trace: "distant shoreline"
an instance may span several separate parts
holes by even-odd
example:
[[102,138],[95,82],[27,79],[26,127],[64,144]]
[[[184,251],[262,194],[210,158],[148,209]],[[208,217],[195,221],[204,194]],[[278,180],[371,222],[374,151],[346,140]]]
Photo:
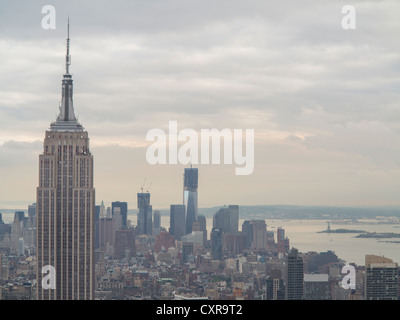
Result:
[[[342,222],[346,224],[358,224],[360,219],[374,219],[373,224],[400,224],[400,206],[323,206],[317,205],[313,206],[301,205],[241,205],[232,200],[231,204],[239,204],[239,217],[242,219],[289,220],[325,220],[333,223]],[[0,212],[4,217],[12,215],[16,211],[28,212],[28,206],[34,203],[33,201],[0,201]],[[198,214],[210,218],[225,204],[220,206],[204,207],[199,207]],[[165,208],[165,205],[159,206],[153,205],[153,211],[158,210],[162,214],[160,215],[169,217],[169,207]],[[128,203],[128,215],[137,215],[136,203],[130,201],[124,201]],[[111,201],[105,204],[111,207]],[[348,233],[346,232],[335,232],[338,233]]]
[[355,237],[360,238],[374,238],[378,239],[395,238],[400,238],[400,234],[398,233],[385,233],[369,232],[365,234],[360,234],[357,236]]

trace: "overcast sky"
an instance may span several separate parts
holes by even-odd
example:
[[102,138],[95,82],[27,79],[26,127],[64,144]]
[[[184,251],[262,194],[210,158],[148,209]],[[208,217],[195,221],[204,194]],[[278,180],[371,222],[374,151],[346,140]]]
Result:
[[[178,129],[191,128],[200,133],[201,129],[255,129],[255,171],[249,176],[235,176],[235,165],[199,165],[199,207],[229,204],[368,205],[400,205],[400,19],[400,2],[396,0],[368,1],[295,0],[275,1],[224,0],[58,1],[22,1],[1,0],[0,8],[0,207],[6,201],[35,201],[38,178],[38,157],[41,152],[45,131],[56,118],[61,97],[61,81],[65,65],[66,24],[69,15],[75,112],[89,134],[95,165],[96,202],[127,201],[130,208],[136,208],[136,195],[146,178],[145,187],[151,192],[153,208],[165,208],[182,201],[183,175],[184,165],[150,165],[146,160],[146,151],[151,142],[146,141],[146,133],[154,128],[168,129],[168,121],[178,121]],[[356,30],[342,29],[342,6],[352,4],[356,10]],[[42,7],[49,4],[56,8],[56,29],[42,29]]]

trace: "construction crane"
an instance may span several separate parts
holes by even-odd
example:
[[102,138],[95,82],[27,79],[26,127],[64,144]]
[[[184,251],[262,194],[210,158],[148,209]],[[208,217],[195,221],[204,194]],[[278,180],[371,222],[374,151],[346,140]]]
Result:
[[152,184],[152,181],[150,181],[150,183],[148,187],[146,192],[148,193]]
[[145,176],[145,178],[140,188],[142,193],[143,193],[144,186],[147,178]]

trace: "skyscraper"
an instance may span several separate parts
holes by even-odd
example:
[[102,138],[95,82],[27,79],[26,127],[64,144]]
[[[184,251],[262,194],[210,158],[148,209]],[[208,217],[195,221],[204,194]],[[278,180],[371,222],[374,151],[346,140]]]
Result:
[[114,239],[113,223],[112,214],[108,212],[104,204],[104,201],[102,201],[100,206],[95,206],[95,223],[96,227],[95,232],[96,236],[95,241],[96,248],[103,252],[107,252],[108,248],[114,245]]
[[329,274],[304,274],[304,300],[330,300],[331,298],[330,294],[329,279]]
[[251,226],[250,220],[245,220],[242,225],[242,231],[245,236],[245,248],[250,250],[253,237],[252,224]]
[[14,218],[14,220],[11,226],[11,241],[10,252],[14,254],[19,254],[20,238],[22,237],[26,218],[24,214],[24,211],[15,211]]
[[158,235],[161,229],[161,212],[159,210],[155,210],[153,214],[153,233],[155,236]]
[[112,202],[112,215],[114,215],[114,212],[116,208],[120,208],[120,212],[122,219],[122,228],[125,229],[126,229],[127,225],[127,220],[128,206],[127,202],[114,201],[116,202]]
[[98,223],[98,249],[103,252],[107,252],[107,248],[114,245],[114,239],[115,241],[113,226],[113,219],[106,216],[100,216]]
[[304,275],[303,260],[301,256],[299,256],[298,249],[292,248],[288,255],[287,260],[287,290],[286,292],[287,296],[287,300],[303,300],[303,285]]
[[365,269],[366,267],[365,276],[365,300],[398,300],[398,264],[387,258],[373,255],[366,255],[365,260]]
[[222,260],[223,252],[223,232],[222,230],[217,228],[213,228],[211,232],[210,238],[211,240],[211,248],[212,258],[216,260]]
[[228,206],[230,218],[230,233],[237,234],[239,231],[238,227],[239,223],[239,206],[237,205],[230,205]]
[[221,208],[213,215],[213,228],[221,229],[223,233],[228,233],[230,230],[230,220],[229,211],[228,207],[225,206]]
[[203,232],[203,246],[205,247],[207,243],[207,232],[206,217],[203,215],[198,215],[198,218],[199,230]]
[[190,167],[191,168],[185,168],[184,173],[184,189],[183,198],[184,204],[186,208],[186,234],[192,233],[193,222],[197,221],[198,209],[198,169]]
[[[45,135],[43,154],[39,155],[39,184],[37,191],[37,299],[75,300],[94,299],[95,280],[94,243],[95,190],[93,184],[93,157],[90,151],[88,134],[77,120],[75,116],[73,104],[73,81],[69,69],[71,59],[69,54],[70,44],[68,22],[68,28],[66,62],[66,70],[62,80],[62,98],[58,117],[50,126]],[[55,289],[46,289],[42,284],[42,280],[46,273],[42,274],[42,268],[49,265],[55,270]]]
[[185,205],[170,205],[170,234],[174,236],[176,240],[181,240],[181,237],[186,234],[185,212]]
[[251,245],[252,249],[259,250],[265,249],[267,246],[267,228],[266,224],[264,220],[251,220],[250,224],[251,224],[252,228],[252,232],[253,236],[252,243]]
[[[4,237],[4,236],[7,232],[7,231],[10,227],[10,225],[9,224],[5,224],[3,220],[2,219],[2,213],[0,213],[0,241],[3,241]],[[1,275],[0,273],[0,277],[1,279]]]
[[95,207],[95,249],[99,249],[99,235],[100,237],[99,230],[100,212],[100,207],[101,206],[97,205]]
[[285,239],[285,231],[282,227],[278,227],[277,232],[277,252],[281,254],[287,253],[288,248],[288,244],[289,240],[287,237]]
[[239,206],[237,205],[231,205],[227,206],[224,206],[218,210],[219,211],[215,213],[213,217],[213,228],[217,228],[221,229],[224,233],[229,233],[236,234],[238,233],[239,213]]
[[28,206],[28,216],[30,219],[34,219],[36,222],[36,203],[32,203],[34,204]]
[[138,225],[138,234],[147,235],[152,235],[153,230],[152,207],[150,204],[150,194],[151,193],[148,192],[144,193],[138,193],[137,195],[138,209],[139,209],[138,213],[138,217],[137,221]]

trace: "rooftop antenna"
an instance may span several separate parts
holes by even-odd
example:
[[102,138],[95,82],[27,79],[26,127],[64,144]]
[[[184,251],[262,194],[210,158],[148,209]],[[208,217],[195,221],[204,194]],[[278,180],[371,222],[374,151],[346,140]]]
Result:
[[70,46],[70,45],[69,27],[70,27],[69,21],[69,17],[68,16],[67,33],[67,40],[66,63],[66,74],[69,74],[69,67],[71,63],[71,57],[69,52]]

